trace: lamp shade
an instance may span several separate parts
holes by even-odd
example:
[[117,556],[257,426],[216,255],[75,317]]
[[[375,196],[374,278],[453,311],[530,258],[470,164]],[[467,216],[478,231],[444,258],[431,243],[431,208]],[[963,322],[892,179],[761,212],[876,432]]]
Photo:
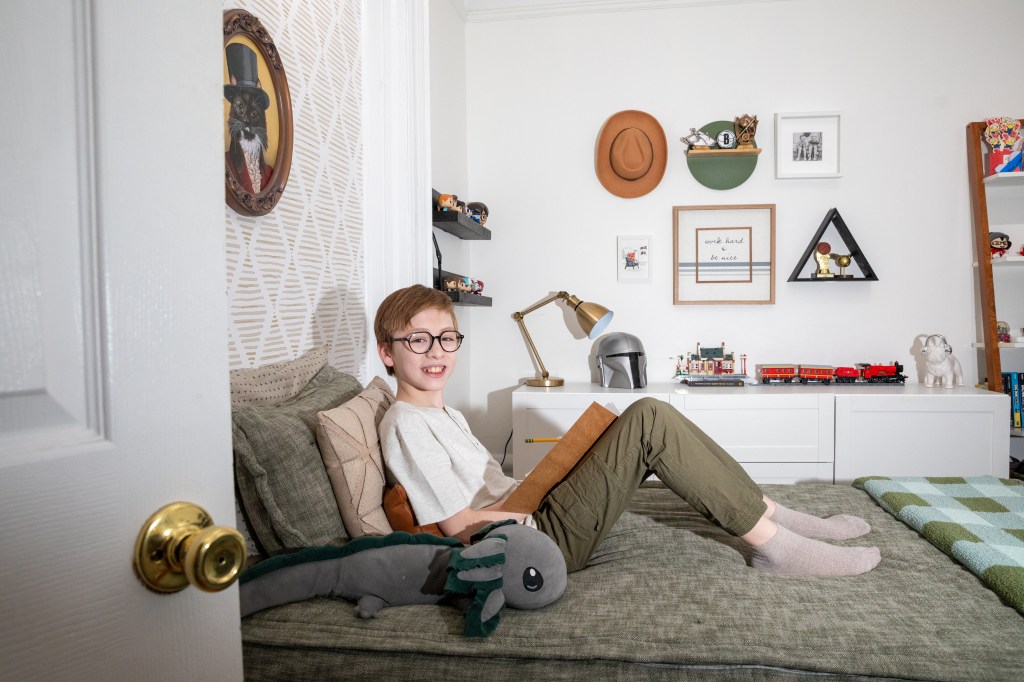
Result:
[[590,302],[582,302],[575,309],[578,321],[582,329],[586,332],[589,339],[594,339],[600,335],[609,324],[613,317],[613,312],[598,304]]

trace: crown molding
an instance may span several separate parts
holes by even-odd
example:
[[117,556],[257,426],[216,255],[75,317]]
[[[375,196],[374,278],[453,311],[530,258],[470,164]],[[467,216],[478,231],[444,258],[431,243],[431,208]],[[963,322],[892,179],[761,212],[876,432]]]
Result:
[[460,14],[464,14],[467,23],[542,18],[565,15],[641,11],[697,6],[718,6],[742,4],[755,4],[769,2],[789,2],[793,0],[450,0]]
[[452,7],[456,13],[462,20],[463,22],[467,22],[467,11],[466,4],[465,0],[449,0],[449,3]]

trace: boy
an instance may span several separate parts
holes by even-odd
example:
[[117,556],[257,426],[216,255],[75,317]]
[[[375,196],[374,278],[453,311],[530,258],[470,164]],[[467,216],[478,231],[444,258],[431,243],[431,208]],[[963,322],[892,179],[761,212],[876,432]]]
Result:
[[559,544],[570,571],[582,569],[645,478],[653,473],[688,504],[751,546],[753,568],[788,575],[845,576],[869,572],[880,560],[878,548],[834,546],[819,540],[845,540],[870,532],[870,526],[859,517],[840,515],[824,519],[787,509],[764,496],[738,463],[710,438],[668,404],[647,397],[627,408],[592,448],[592,455],[566,480],[549,493],[532,515],[501,511],[501,504],[517,486],[472,434],[462,414],[444,405],[443,390],[455,367],[462,340],[449,296],[419,284],[394,292],[383,301],[376,314],[374,331],[381,360],[397,381],[396,401],[379,425],[383,454],[388,468],[405,489],[419,524],[437,523],[445,534],[467,542],[474,531],[491,522],[510,519],[538,528]]

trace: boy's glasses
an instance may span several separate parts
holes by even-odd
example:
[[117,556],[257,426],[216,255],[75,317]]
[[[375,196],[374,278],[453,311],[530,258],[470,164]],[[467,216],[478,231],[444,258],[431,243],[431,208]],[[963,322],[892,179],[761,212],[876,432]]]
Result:
[[403,341],[410,351],[417,354],[425,354],[429,352],[433,346],[434,342],[437,341],[445,352],[454,352],[458,350],[465,337],[463,334],[456,332],[445,332],[440,335],[435,336],[425,332],[415,332],[405,337],[388,339],[390,342]]

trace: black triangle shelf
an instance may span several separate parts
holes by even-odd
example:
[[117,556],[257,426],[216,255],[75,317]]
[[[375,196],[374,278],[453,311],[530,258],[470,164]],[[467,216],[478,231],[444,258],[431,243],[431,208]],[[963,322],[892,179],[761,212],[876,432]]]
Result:
[[[832,208],[826,215],[797,264],[788,280],[792,282],[823,282],[878,281],[876,274],[854,238],[848,227],[836,208]],[[862,277],[817,277],[806,275],[801,278],[801,272],[808,272],[807,266],[815,250],[830,223],[834,226],[849,252],[849,254],[862,273]],[[817,268],[812,264],[813,269]]]

